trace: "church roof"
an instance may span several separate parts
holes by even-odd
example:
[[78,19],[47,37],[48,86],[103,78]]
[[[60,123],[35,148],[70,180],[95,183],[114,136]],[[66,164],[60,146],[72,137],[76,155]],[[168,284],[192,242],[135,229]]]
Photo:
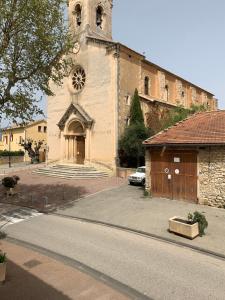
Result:
[[202,112],[195,114],[182,121],[167,129],[155,135],[144,141],[143,145],[150,146],[164,146],[187,145],[225,145],[225,110],[219,111]]

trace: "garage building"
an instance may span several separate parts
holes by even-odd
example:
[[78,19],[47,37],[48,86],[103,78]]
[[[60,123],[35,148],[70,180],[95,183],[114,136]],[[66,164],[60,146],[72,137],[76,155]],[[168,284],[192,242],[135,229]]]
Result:
[[144,141],[146,148],[146,190],[154,197],[161,197],[186,201],[218,207],[225,208],[225,111],[215,111],[211,112],[204,112],[198,113]]

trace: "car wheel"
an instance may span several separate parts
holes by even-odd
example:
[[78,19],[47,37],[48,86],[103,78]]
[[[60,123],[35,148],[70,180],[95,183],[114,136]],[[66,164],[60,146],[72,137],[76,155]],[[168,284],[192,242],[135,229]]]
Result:
[[145,179],[143,179],[141,183],[143,187],[145,184]]
[[129,185],[133,185],[133,182],[129,182]]

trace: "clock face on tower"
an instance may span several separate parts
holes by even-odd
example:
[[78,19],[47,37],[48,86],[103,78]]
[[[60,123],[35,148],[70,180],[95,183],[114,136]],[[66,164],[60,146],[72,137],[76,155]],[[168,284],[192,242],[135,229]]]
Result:
[[80,46],[79,42],[77,42],[74,44],[73,53],[76,54],[79,52],[80,48]]

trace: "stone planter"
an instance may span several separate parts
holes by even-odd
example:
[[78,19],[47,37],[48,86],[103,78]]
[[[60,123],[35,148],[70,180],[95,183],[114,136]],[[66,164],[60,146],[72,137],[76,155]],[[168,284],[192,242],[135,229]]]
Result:
[[177,234],[190,239],[193,239],[199,235],[199,230],[198,223],[191,224],[190,222],[181,217],[176,217],[176,216],[170,219],[169,220],[169,231]]
[[6,262],[2,263],[0,263],[0,284],[4,283],[6,274]]

